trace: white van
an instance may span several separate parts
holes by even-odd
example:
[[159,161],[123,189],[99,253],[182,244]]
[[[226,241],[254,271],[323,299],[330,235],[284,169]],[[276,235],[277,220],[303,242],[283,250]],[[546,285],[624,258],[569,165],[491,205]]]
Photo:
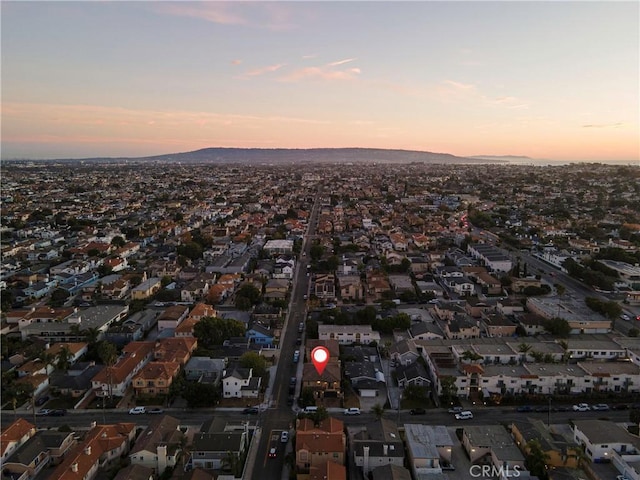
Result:
[[457,420],[461,420],[472,419],[473,417],[473,415],[471,411],[463,411],[454,415]]
[[318,407],[316,406],[308,406],[304,408],[303,412],[306,413],[315,413],[318,411]]

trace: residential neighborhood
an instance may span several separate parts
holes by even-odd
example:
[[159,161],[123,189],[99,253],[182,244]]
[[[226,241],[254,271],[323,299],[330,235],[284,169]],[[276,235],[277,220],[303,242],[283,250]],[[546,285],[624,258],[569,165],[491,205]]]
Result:
[[[404,164],[271,165],[84,165],[26,162],[3,164],[0,285],[2,296],[2,476],[10,479],[179,478],[269,478],[410,478],[416,480],[469,479],[471,468],[493,467],[490,479],[511,477],[563,479],[571,475],[639,480],[640,358],[640,170],[635,167],[576,164],[564,166]],[[311,360],[311,351],[320,345],[331,354],[321,373]],[[606,405],[607,416],[598,415],[595,405]],[[586,402],[588,411],[571,409]]]

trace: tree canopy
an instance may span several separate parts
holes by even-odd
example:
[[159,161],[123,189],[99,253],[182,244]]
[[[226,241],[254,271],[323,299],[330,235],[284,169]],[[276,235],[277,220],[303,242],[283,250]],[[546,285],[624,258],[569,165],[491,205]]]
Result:
[[224,341],[232,337],[239,336],[243,336],[245,332],[245,327],[243,323],[233,319],[223,319],[215,317],[205,317],[194,325],[194,335],[198,340],[199,345],[205,348],[209,348],[222,345]]

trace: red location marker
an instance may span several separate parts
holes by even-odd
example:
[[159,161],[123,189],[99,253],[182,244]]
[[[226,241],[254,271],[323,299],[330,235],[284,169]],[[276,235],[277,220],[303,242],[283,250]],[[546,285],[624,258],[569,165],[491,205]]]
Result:
[[329,360],[330,355],[328,349],[322,346],[318,346],[313,349],[311,353],[311,358],[314,365],[319,376],[322,374]]

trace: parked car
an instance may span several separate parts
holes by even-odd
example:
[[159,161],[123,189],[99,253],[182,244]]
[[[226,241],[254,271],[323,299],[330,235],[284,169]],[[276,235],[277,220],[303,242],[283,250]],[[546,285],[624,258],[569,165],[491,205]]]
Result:
[[610,410],[610,408],[608,404],[604,404],[603,403],[599,404],[596,404],[591,407],[592,410],[597,411],[606,411]]
[[67,410],[65,409],[54,409],[50,411],[49,416],[64,416],[67,412]]
[[259,409],[256,407],[250,407],[243,409],[242,413],[245,414],[255,415],[259,413]]
[[460,420],[472,419],[473,417],[473,415],[471,411],[462,411],[462,412],[455,414],[455,419]]
[[572,410],[574,411],[581,412],[590,411],[591,409],[589,405],[585,403],[580,403],[572,406]]
[[41,406],[45,404],[46,402],[50,400],[50,397],[48,396],[45,396],[38,398],[35,403],[37,406]]
[[361,413],[360,409],[356,407],[351,407],[344,410],[344,415],[360,415]]
[[138,406],[131,408],[128,413],[131,415],[144,414],[146,413],[146,408],[143,406]]
[[158,407],[153,407],[147,411],[147,413],[152,414],[163,414],[164,412],[164,410],[162,408]]
[[516,409],[517,412],[521,413],[532,412],[533,410],[534,409],[530,406],[526,405],[522,406],[518,406]]
[[623,314],[619,317],[623,320],[626,321],[630,321],[631,319],[631,317],[630,316],[626,314]]
[[411,409],[410,412],[411,415],[422,415],[426,414],[426,410],[423,408],[414,408],[416,409]]
[[46,416],[50,415],[50,414],[52,410],[48,409],[42,409],[37,412],[36,413],[37,416]]
[[622,404],[616,404],[612,406],[612,409],[615,410],[625,410],[629,408],[628,404],[624,404],[624,403]]
[[455,406],[448,409],[448,413],[452,413],[454,414],[459,413],[463,411],[463,408],[460,406]]
[[287,443],[289,438],[289,433],[286,431],[282,431],[281,434],[280,439],[281,443]]
[[286,403],[288,406],[292,406],[294,403],[294,397],[293,395],[289,395]]

